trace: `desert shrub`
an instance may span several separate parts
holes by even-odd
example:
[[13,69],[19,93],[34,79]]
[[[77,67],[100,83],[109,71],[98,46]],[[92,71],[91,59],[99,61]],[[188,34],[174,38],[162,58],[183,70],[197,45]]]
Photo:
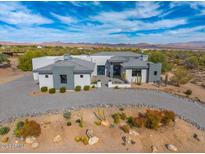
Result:
[[102,125],[101,124],[101,121],[99,120],[94,122],[96,123],[95,124],[98,126]]
[[81,140],[81,138],[82,137],[79,136],[75,137],[75,141],[78,142],[82,141]]
[[82,136],[81,139],[81,140],[85,146],[86,145],[88,144],[88,137],[86,136]]
[[41,92],[47,92],[48,90],[48,88],[46,87],[41,87]]
[[67,126],[71,126],[72,124],[69,120],[66,124]]
[[87,91],[91,88],[90,87],[89,85],[85,85],[83,89],[85,90],[83,91]]
[[180,86],[182,84],[186,84],[191,78],[191,76],[190,76],[188,71],[183,67],[177,67],[175,71],[174,72],[174,76],[172,78],[172,82],[173,82],[178,86]]
[[127,116],[124,112],[120,114],[120,116],[121,120],[125,120],[127,117]]
[[85,123],[83,121],[83,117],[81,117],[81,118],[76,120],[76,124],[77,122],[82,129],[84,125],[83,123]]
[[23,121],[19,121],[18,123],[17,121],[16,128],[18,129],[22,128],[24,126],[24,122]]
[[132,122],[133,126],[138,127],[143,127],[145,122],[145,118],[141,117],[135,117],[133,120],[133,124]]
[[124,108],[122,107],[119,108],[120,111],[124,111]]
[[163,110],[163,116],[161,120],[161,123],[166,126],[167,125],[172,121],[176,120],[175,119],[175,115],[176,116],[174,112],[172,111],[165,110],[164,112]]
[[40,123],[39,125],[36,121],[32,120],[30,121],[26,119],[23,125],[21,125],[17,124],[17,126],[14,132],[16,137],[24,137],[24,138],[28,136],[31,136],[38,137],[41,133]]
[[125,133],[129,133],[130,128],[129,125],[124,125],[120,127],[122,131],[123,130]]
[[187,90],[183,93],[186,94],[188,96],[192,94],[192,90],[190,89]]
[[66,91],[66,87],[60,87],[60,93],[65,93]]
[[10,128],[8,127],[0,127],[0,135],[4,135],[8,133],[10,130]]
[[6,61],[8,61],[8,59],[6,55],[1,53],[0,54],[0,64]]
[[66,119],[71,119],[71,112],[70,111],[66,111],[63,113],[63,117]]
[[95,85],[92,85],[92,88],[95,88]]
[[121,117],[119,113],[114,113],[112,116],[113,119],[115,124],[119,124],[120,122]]
[[114,89],[119,89],[119,86],[115,86]]
[[81,86],[76,86],[75,89],[75,91],[81,91]]
[[50,88],[49,91],[50,94],[54,94],[56,92],[55,88]]
[[160,111],[152,110],[147,110],[147,112],[145,114],[145,127],[151,129],[156,129],[158,128],[162,118],[162,113]]

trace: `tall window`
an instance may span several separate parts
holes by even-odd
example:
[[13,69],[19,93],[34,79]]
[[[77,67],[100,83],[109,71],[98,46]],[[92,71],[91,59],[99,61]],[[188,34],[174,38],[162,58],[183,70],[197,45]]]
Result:
[[137,76],[141,76],[141,70],[139,69],[132,69],[132,75],[133,77]]
[[157,75],[157,71],[154,71],[154,75],[156,76]]
[[67,75],[60,75],[60,80],[62,84],[66,84],[67,82]]

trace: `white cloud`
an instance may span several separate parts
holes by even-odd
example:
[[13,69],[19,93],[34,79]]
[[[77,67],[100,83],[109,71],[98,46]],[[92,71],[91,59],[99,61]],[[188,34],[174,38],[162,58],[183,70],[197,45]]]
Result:
[[76,19],[70,16],[63,16],[53,13],[51,13],[52,15],[63,23],[65,24],[69,24],[77,21],[76,20]]
[[52,21],[51,20],[44,17],[38,14],[35,14],[33,13],[28,9],[24,6],[19,3],[11,2],[1,2],[0,5],[0,21],[1,21],[5,22],[9,24],[20,25],[31,25],[36,24],[36,25],[52,23]]

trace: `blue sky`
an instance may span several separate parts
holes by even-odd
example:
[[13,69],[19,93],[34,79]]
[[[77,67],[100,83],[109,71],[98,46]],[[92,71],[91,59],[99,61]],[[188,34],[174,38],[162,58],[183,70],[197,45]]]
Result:
[[205,41],[205,2],[153,2],[155,1],[149,2],[126,2],[121,1],[119,2],[102,2],[97,1],[89,2],[45,2],[0,2],[0,41],[32,42],[47,42],[52,41],[94,43],[138,43],[142,42],[151,43],[167,43],[193,41]]

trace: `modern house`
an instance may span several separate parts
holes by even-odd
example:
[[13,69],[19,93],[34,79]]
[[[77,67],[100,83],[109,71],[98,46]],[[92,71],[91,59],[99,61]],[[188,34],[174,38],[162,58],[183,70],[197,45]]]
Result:
[[138,82],[143,83],[157,82],[160,81],[161,67],[161,63],[153,63],[148,61],[148,57],[147,55],[132,53],[134,52],[100,52],[95,54],[89,55],[75,55],[53,56],[49,56],[37,58],[32,58],[33,72],[33,78],[38,82],[40,87],[46,86],[46,87],[59,89],[60,87],[64,86],[68,89],[72,89],[79,84],[80,86],[91,85],[91,81],[92,77],[101,76],[106,76],[112,78],[119,78],[123,80],[128,83]]

